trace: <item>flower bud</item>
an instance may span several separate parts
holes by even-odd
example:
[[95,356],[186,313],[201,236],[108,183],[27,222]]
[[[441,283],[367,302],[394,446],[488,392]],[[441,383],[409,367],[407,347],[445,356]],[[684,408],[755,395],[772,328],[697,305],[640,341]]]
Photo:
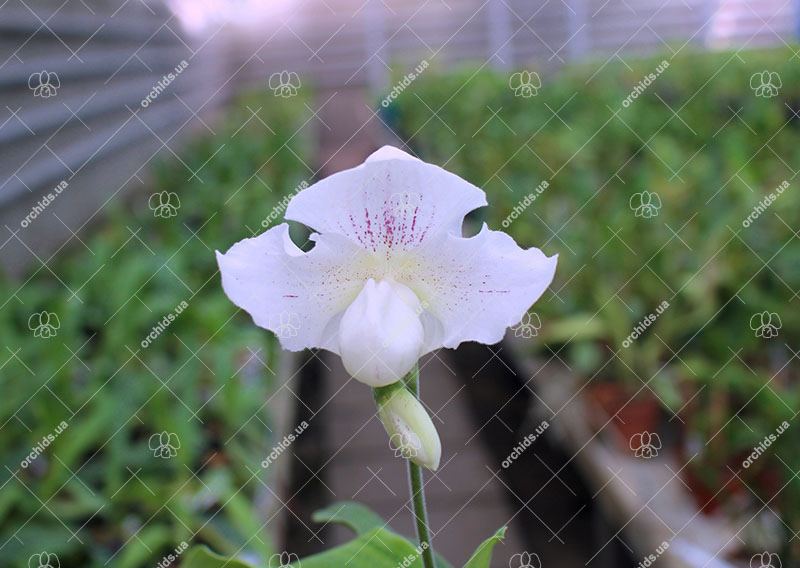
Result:
[[441,457],[441,443],[435,427],[428,413],[416,397],[406,389],[401,381],[386,387],[372,389],[378,410],[378,414],[390,439],[390,444],[395,451],[395,455],[404,457],[419,465],[434,471],[438,468]]
[[418,360],[423,346],[424,330],[419,316],[422,311],[420,301],[409,288],[390,279],[384,279],[377,283],[370,278],[352,304],[346,309],[339,326],[339,346],[343,365],[352,377],[372,387],[386,386],[397,381],[407,374]]

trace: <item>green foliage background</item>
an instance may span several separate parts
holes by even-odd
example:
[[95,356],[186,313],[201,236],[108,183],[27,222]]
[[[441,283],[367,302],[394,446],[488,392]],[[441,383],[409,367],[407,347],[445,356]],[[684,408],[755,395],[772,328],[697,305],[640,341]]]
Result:
[[[265,402],[274,394],[281,361],[275,342],[221,293],[214,252],[263,230],[260,223],[277,202],[310,174],[303,162],[308,156],[308,138],[299,130],[303,123],[303,97],[276,100],[270,93],[245,95],[215,127],[217,133],[201,135],[179,153],[185,165],[174,159],[157,166],[152,190],[175,192],[181,202],[175,218],[154,217],[145,195],[131,201],[113,200],[117,208],[97,227],[80,236],[90,251],[77,242],[21,282],[1,281],[0,328],[6,348],[0,364],[0,453],[3,467],[0,476],[0,541],[4,566],[27,566],[29,557],[44,550],[58,555],[62,566],[142,567],[176,548],[181,542],[204,542],[230,555],[243,550],[263,561],[273,553],[261,516],[270,496],[260,462],[278,438]],[[57,314],[61,325],[54,338],[35,338],[27,323],[31,314],[44,310]],[[149,439],[163,431],[176,434],[180,445],[172,459],[154,459]],[[28,468],[21,468],[21,462],[63,419],[69,426]],[[184,300],[189,306],[144,350],[140,344],[154,326]],[[32,224],[48,222],[46,214]]]
[[[800,528],[799,430],[793,419],[800,405],[795,354],[800,336],[800,261],[800,191],[794,178],[800,166],[800,89],[800,69],[794,49],[724,53],[693,52],[684,48],[642,93],[622,103],[645,77],[655,73],[664,58],[572,65],[552,75],[542,74],[542,86],[535,97],[518,97],[509,86],[509,74],[466,68],[442,76],[429,71],[412,84],[387,113],[406,142],[424,159],[444,165],[487,191],[489,206],[473,216],[495,230],[507,230],[522,244],[560,255],[555,282],[535,308],[543,323],[537,348],[546,359],[556,353],[591,384],[601,381],[625,382],[631,393],[653,391],[669,413],[680,411],[690,430],[682,433],[684,458],[718,499],[738,495],[758,511],[766,501],[781,519],[773,518],[787,548],[790,536]],[[756,336],[749,323],[753,314],[765,311],[777,313],[783,322],[778,337],[768,340]],[[774,98],[756,97],[750,83],[752,74],[766,70],[779,73],[783,86]],[[741,461],[785,419],[792,427],[751,467],[743,470]],[[633,195],[646,191],[658,193],[662,206],[654,218],[637,217],[629,204]],[[747,228],[742,225],[757,203],[785,180],[790,187]],[[670,307],[627,349],[622,346],[634,327],[666,300]],[[550,185],[505,229],[503,221],[544,180]]]

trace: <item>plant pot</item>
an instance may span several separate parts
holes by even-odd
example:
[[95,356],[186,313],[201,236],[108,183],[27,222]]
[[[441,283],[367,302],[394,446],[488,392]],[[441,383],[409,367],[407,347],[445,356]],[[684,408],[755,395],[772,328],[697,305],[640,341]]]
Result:
[[625,384],[614,382],[602,382],[588,386],[587,390],[591,399],[601,412],[599,427],[607,423],[618,434],[619,444],[624,447],[624,451],[630,451],[630,441],[633,436],[645,432],[654,432],[658,430],[660,415],[660,405],[657,399],[648,392],[636,394]]

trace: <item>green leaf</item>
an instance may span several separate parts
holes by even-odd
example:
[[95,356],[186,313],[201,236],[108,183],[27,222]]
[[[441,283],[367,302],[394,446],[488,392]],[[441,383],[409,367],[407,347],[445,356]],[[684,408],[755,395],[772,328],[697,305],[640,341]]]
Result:
[[167,545],[170,541],[170,531],[166,526],[159,524],[153,524],[138,532],[136,536],[136,542],[124,547],[122,554],[115,560],[114,565],[123,568],[132,568],[139,566],[147,565],[152,558],[152,551],[161,549]]
[[[378,515],[362,504],[354,502],[342,502],[314,512],[312,516],[313,521],[322,523],[331,522],[346,526],[355,532],[358,537],[374,528],[387,529],[388,524]],[[434,550],[437,568],[452,568],[451,564],[442,557]],[[416,540],[410,544],[416,546]]]
[[423,568],[421,556],[406,539],[396,534],[381,528],[375,528],[359,536],[350,542],[319,554],[301,559],[302,568],[329,568],[333,566],[346,566],[350,568],[396,568],[401,563],[409,568]]
[[383,519],[367,507],[359,503],[353,502],[341,502],[329,506],[323,509],[315,511],[312,515],[312,521],[320,523],[327,523],[331,522],[344,525],[354,531],[357,537],[375,528],[385,528],[388,524]]
[[204,546],[195,546],[190,549],[183,560],[182,565],[188,568],[253,568],[253,567],[238,560],[225,558],[214,553]]
[[495,544],[504,538],[507,528],[504,526],[497,530],[495,534],[481,543],[481,544],[473,554],[463,568],[489,568],[492,551]]
[[[395,568],[401,563],[409,568],[422,568],[422,560],[414,546],[401,536],[381,528],[375,528],[366,532],[349,542],[319,554],[304,558],[289,565],[306,568],[329,568],[333,566],[346,566],[350,568]],[[205,546],[191,548],[182,564],[186,568],[253,568],[247,564],[236,560],[230,560],[210,552]]]

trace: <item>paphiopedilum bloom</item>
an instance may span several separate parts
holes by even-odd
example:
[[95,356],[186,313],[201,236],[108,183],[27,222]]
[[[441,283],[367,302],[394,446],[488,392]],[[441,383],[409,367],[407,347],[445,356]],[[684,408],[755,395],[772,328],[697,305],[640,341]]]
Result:
[[[235,244],[224,254],[217,252],[223,287],[230,299],[250,314],[256,324],[277,334],[283,348],[294,351],[317,347],[339,354],[349,375],[373,387],[391,385],[409,372],[421,356],[442,347],[453,348],[468,340],[492,345],[502,339],[507,328],[517,324],[554,278],[557,256],[547,257],[537,248],[521,249],[507,233],[488,230],[485,224],[474,237],[462,236],[462,224],[467,213],[487,204],[483,190],[433,164],[425,163],[395,148],[386,145],[357,167],[331,175],[293,196],[284,218],[304,224],[316,231],[311,238],[315,244],[309,252],[302,252],[290,238],[286,222]],[[294,321],[291,333],[286,333],[285,321]]]

